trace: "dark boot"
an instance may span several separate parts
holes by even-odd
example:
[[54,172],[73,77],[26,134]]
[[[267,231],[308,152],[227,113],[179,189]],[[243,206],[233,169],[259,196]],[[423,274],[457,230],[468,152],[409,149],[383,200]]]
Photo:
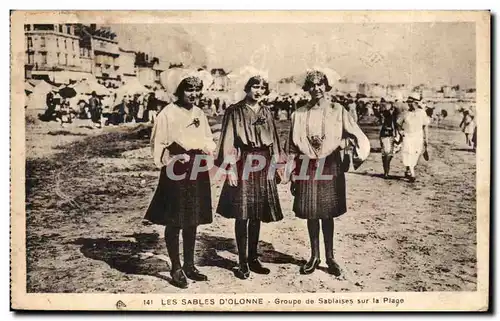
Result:
[[196,227],[190,227],[183,230],[184,265],[183,269],[186,276],[190,279],[196,281],[207,281],[208,279],[206,275],[201,274],[199,270],[195,268],[194,261],[195,244],[196,234]]
[[235,276],[240,279],[244,280],[249,278],[250,274],[249,265],[248,263],[239,263],[239,264],[238,268],[234,271]]
[[234,272],[236,277],[242,279],[246,279],[250,276],[250,272],[248,263],[247,252],[248,230],[248,221],[244,220],[236,219],[235,224],[235,230],[236,240],[238,251],[239,261],[239,265],[238,269]]
[[180,228],[166,226],[165,231],[165,238],[167,250],[172,265],[170,274],[172,278],[172,285],[181,288],[187,288],[188,284],[180,263],[179,238]]
[[333,258],[331,259],[327,259],[327,263],[326,261],[328,267],[327,269],[328,273],[333,275],[336,276],[340,276],[342,272],[340,267]]
[[185,275],[182,269],[172,270],[171,275],[172,279],[171,284],[179,288],[180,288],[184,289],[188,287],[188,283]]
[[185,274],[187,277],[188,278],[195,281],[208,281],[208,277],[200,272],[194,265],[184,265],[183,270]]
[[315,219],[308,219],[307,223],[311,246],[311,257],[308,262],[303,265],[300,269],[300,274],[309,274],[313,273],[320,263],[319,238],[319,220]]
[[333,251],[334,243],[334,222],[333,217],[329,219],[322,219],[322,227],[324,239],[326,261],[328,268],[327,270],[329,274],[334,274],[332,275],[338,276],[341,274],[341,270],[339,266],[334,259],[334,249]]
[[251,259],[249,262],[249,267],[250,271],[254,272],[258,274],[262,274],[266,275],[270,273],[270,270],[262,265],[260,261],[257,259]]
[[300,270],[300,274],[304,274],[305,275],[310,274],[314,272],[321,262],[319,258],[313,257],[311,257],[308,262],[301,266]]
[[165,239],[168,255],[171,261],[171,272],[181,269],[179,243],[179,235],[180,229],[178,228],[166,226],[165,231]]
[[258,259],[258,255],[257,250],[259,240],[260,232],[260,226],[261,222],[257,220],[250,220],[248,227],[248,249],[249,267],[250,271],[254,272],[258,274],[269,274],[270,270],[264,267]]

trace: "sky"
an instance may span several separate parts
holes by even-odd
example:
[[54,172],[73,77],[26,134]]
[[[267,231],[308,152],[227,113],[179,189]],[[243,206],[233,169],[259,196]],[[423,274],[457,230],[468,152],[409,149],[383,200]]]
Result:
[[475,87],[476,51],[474,23],[441,23],[392,23],[278,24],[252,24],[248,23],[232,24],[132,24],[111,25],[112,29],[117,33],[120,46],[127,49],[148,52],[167,62],[186,62],[195,65],[206,65],[210,68],[221,68],[232,70],[249,65],[268,72],[271,81],[302,73],[308,68],[316,66],[325,66],[333,69],[344,78],[358,82],[417,85],[424,84],[432,86],[453,85],[457,84],[465,88]]

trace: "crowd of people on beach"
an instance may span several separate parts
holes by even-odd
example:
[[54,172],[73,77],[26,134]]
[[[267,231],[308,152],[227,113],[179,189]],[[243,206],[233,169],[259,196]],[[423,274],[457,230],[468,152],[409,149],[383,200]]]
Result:
[[49,92],[46,96],[46,108],[44,113],[39,115],[39,118],[44,121],[58,121],[63,126],[72,123],[74,119],[87,119],[91,122],[92,126],[100,128],[109,125],[117,125],[131,123],[153,123],[156,115],[168,103],[157,98],[154,92],[140,95],[136,94],[124,95],[118,102],[116,93],[113,97],[106,97],[98,96],[94,90],[89,99],[54,98],[54,92]]

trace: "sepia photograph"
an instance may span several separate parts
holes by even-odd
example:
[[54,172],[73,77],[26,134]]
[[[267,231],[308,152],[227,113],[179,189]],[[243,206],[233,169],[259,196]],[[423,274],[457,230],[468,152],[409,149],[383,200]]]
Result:
[[488,310],[490,196],[490,11],[254,12],[12,11],[11,16],[11,308],[23,310],[304,311],[482,311]]

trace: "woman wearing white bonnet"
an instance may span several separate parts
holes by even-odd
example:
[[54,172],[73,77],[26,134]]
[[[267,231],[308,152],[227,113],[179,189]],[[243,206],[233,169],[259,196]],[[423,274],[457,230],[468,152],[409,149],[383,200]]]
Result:
[[[346,185],[344,172],[346,168],[342,165],[341,156],[341,150],[344,146],[343,141],[348,138],[354,142],[360,162],[368,157],[370,150],[370,145],[369,141],[347,110],[343,106],[329,98],[329,93],[332,88],[330,84],[338,80],[338,76],[334,71],[313,69],[307,72],[303,87],[304,91],[309,92],[311,99],[306,105],[296,110],[292,115],[292,123],[286,149],[289,157],[295,159],[295,169],[291,175],[292,183],[291,189],[294,196],[293,210],[298,218],[306,219],[311,247],[311,257],[300,269],[300,274],[308,274],[313,273],[320,263],[320,220],[324,239],[326,263],[330,274],[338,275],[342,272],[334,257],[334,218],[341,216],[347,211],[346,200]],[[319,179],[319,175],[323,175],[323,179]]]
[[[216,165],[229,164],[230,170],[236,172],[234,176],[227,179],[222,190],[217,209],[217,213],[227,218],[235,219],[235,232],[239,261],[235,276],[241,279],[248,279],[251,271],[258,274],[269,274],[270,270],[262,265],[258,258],[258,247],[261,222],[269,223],[279,221],[283,219],[277,188],[275,176],[268,175],[272,159],[279,159],[282,153],[277,130],[272,113],[267,106],[260,104],[261,99],[269,94],[269,85],[262,72],[256,70],[248,69],[242,72],[233,87],[242,90],[242,100],[227,108],[224,115],[216,159]],[[247,178],[244,174],[247,169],[248,161],[257,158],[265,160],[264,168],[250,173]]]
[[[176,100],[164,108],[157,116],[152,133],[151,140],[154,162],[161,171],[158,186],[145,216],[152,223],[165,226],[165,238],[168,254],[172,264],[171,269],[172,284],[181,288],[186,288],[188,284],[186,277],[196,281],[206,281],[207,277],[199,272],[194,264],[194,254],[197,225],[212,223],[211,187],[208,171],[199,172],[195,178],[191,179],[196,157],[200,155],[211,155],[216,147],[206,115],[197,105],[200,99],[203,83],[196,72],[183,72],[178,74],[174,84]],[[184,263],[181,267],[179,244],[179,234],[182,229]],[[202,161],[197,166],[202,166],[206,164]],[[184,174],[185,178],[179,179],[178,176]]]

